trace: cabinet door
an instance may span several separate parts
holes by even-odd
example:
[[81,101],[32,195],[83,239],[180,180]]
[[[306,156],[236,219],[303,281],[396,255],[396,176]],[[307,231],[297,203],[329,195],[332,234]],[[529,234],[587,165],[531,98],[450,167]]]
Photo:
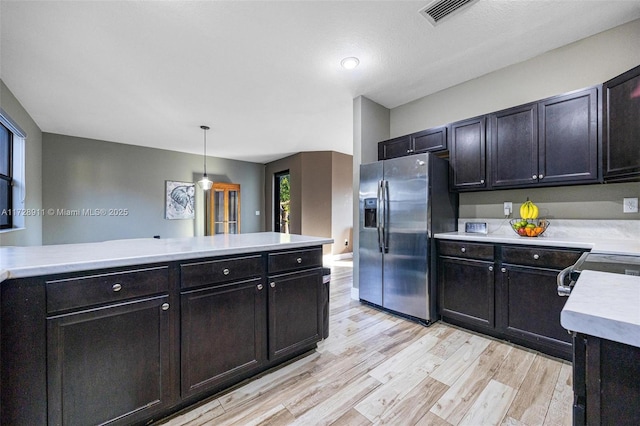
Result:
[[563,182],[580,183],[595,182],[599,180],[598,165],[598,137],[597,133],[598,125],[597,92],[596,87],[552,98],[539,103],[539,161],[538,178],[540,184]]
[[439,296],[440,314],[444,317],[487,328],[493,328],[495,324],[494,317],[494,262],[441,257],[439,267]]
[[269,357],[271,361],[308,350],[314,347],[315,343],[322,339],[322,268],[313,268],[315,269],[269,277]]
[[411,143],[410,137],[407,135],[381,142],[378,145],[378,160],[383,160],[405,156],[412,154]]
[[537,118],[537,104],[529,104],[492,114],[490,118],[491,160],[492,180],[491,187],[507,187],[529,185],[538,181],[538,141]]
[[571,354],[571,335],[560,324],[560,314],[568,298],[558,296],[556,279],[559,271],[548,269],[523,267],[503,264],[500,275],[499,308],[499,322],[498,326],[505,334],[526,340],[533,345],[542,345],[544,349],[555,349],[561,352],[567,359]]
[[241,282],[185,292],[181,295],[181,389],[183,398],[206,391],[239,377],[261,366],[266,358],[266,290],[261,279],[253,279]]
[[485,116],[451,124],[451,130],[450,159],[453,171],[452,182],[453,189],[462,190],[481,189],[487,187],[486,180],[486,151]]
[[410,135],[412,153],[418,153],[439,151],[447,149],[447,126],[441,126],[443,127],[434,128],[415,133]]
[[603,148],[604,178],[609,181],[637,179],[640,175],[640,120],[637,119],[640,115],[640,66],[639,66],[603,84]]
[[48,423],[57,425],[100,424],[111,422],[122,424],[130,424],[148,417],[155,411],[166,407],[170,398],[170,349],[168,295],[127,302],[75,313],[52,317],[47,320],[48,332],[48,357],[47,361],[48,381]]

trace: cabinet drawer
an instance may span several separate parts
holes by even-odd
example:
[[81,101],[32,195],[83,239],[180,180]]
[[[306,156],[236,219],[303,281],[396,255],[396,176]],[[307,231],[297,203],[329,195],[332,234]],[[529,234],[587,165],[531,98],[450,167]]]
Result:
[[575,263],[582,253],[582,251],[551,249],[528,247],[519,247],[505,246],[502,250],[502,259],[503,263],[516,264],[557,269],[563,269]]
[[262,259],[261,255],[254,255],[243,257],[208,261],[186,264],[181,264],[181,288],[189,288],[218,283],[230,282],[242,279],[262,276],[264,271]]
[[490,244],[483,244],[463,242],[444,241],[440,240],[439,243],[439,255],[448,256],[452,256],[464,258],[470,258],[486,260],[494,260],[494,246]]
[[268,257],[268,268],[269,274],[275,273],[322,266],[322,249],[318,247],[318,248],[309,249],[274,253],[270,253]]
[[70,310],[95,305],[151,295],[168,291],[169,286],[168,267],[161,267],[100,274],[88,276],[48,281],[46,283],[47,307],[47,313],[65,310]]

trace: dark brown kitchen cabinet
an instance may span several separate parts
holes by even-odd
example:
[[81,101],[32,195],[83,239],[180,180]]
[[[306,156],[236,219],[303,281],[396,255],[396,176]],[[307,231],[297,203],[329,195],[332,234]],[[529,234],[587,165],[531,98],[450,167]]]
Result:
[[604,83],[603,91],[603,173],[605,181],[615,181],[636,180],[640,179],[640,119],[640,65]]
[[87,310],[54,316],[47,319],[48,348],[47,353],[48,397],[48,424],[54,425],[95,424],[130,424],[141,420],[166,407],[171,398],[170,377],[169,296],[150,297]]
[[447,149],[447,126],[442,126],[425,130],[378,143],[378,160],[383,160],[421,153],[443,151]]
[[268,268],[270,274],[276,274],[268,276],[269,348],[269,360],[274,361],[312,348],[323,337],[322,296],[322,250],[318,248],[309,250],[296,250],[269,254]]
[[589,335],[576,333],[574,337],[573,380],[574,395],[573,414],[573,422],[574,426],[593,425],[640,425],[640,362],[640,348]]
[[187,397],[210,390],[243,377],[262,366],[266,359],[266,342],[267,330],[266,299],[267,291],[264,286],[262,277],[238,282],[224,284],[183,292],[181,296],[181,397]]
[[495,188],[522,185],[528,185],[533,181],[537,181],[538,171],[538,113],[537,104],[533,103],[513,108],[492,114],[489,118],[490,122],[489,128],[491,152],[491,165],[492,177],[491,186]]
[[486,121],[486,117],[482,116],[454,123],[450,125],[450,161],[452,169],[451,187],[459,191],[485,189],[488,187],[487,182],[487,175],[486,134],[485,129]]
[[593,183],[599,181],[598,130],[598,91],[597,87],[593,87],[546,99],[538,103],[538,154],[539,158],[538,175],[538,183],[543,185],[556,184],[572,184]]
[[531,186],[542,186],[599,182],[598,163],[598,89],[593,87],[491,114],[489,130],[491,145],[491,154],[492,188],[505,188]]
[[566,301],[565,297],[558,296],[556,278],[560,270],[575,263],[583,251],[575,250],[513,245],[474,243],[463,241],[449,241],[439,240],[438,247],[439,313],[445,321],[532,348],[548,354],[566,359],[571,359],[570,336],[560,323],[560,313]]
[[494,290],[494,245],[439,241],[440,254],[438,268],[439,311],[443,318],[490,329],[495,326],[494,303],[495,299]]

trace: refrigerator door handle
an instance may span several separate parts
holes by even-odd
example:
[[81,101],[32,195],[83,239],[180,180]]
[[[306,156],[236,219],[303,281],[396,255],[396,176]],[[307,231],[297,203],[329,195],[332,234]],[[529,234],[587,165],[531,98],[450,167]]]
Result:
[[382,234],[384,253],[389,253],[388,222],[389,195],[388,181],[384,179],[383,184],[383,188],[382,192],[383,196],[383,215],[382,222],[383,220]]
[[376,223],[377,230],[378,244],[379,252],[383,252],[382,234],[383,230],[382,219],[382,207],[383,203],[382,198],[382,194],[383,180],[379,180],[377,187],[377,219],[376,217],[377,225]]

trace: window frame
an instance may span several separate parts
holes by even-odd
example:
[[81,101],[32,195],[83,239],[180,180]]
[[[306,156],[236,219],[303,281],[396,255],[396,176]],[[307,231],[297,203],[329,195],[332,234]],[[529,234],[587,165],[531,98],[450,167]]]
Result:
[[13,213],[12,215],[13,207],[13,161],[14,163],[13,154],[13,147],[14,133],[0,121],[0,125],[5,129],[8,135],[8,141],[6,149],[6,152],[0,153],[2,156],[6,155],[8,162],[8,174],[0,173],[0,180],[7,182],[8,187],[6,205],[4,203],[4,199],[0,205],[0,214],[7,217],[7,224],[0,224],[0,230],[9,229],[13,229]]
[[22,211],[25,207],[26,195],[26,145],[27,135],[2,107],[0,107],[0,124],[6,128],[11,136],[9,161],[10,163],[10,170],[11,182],[9,194],[9,207],[11,215],[9,219],[10,225],[4,225],[0,226],[0,233],[8,232],[25,228],[25,214],[15,214],[18,210]]

